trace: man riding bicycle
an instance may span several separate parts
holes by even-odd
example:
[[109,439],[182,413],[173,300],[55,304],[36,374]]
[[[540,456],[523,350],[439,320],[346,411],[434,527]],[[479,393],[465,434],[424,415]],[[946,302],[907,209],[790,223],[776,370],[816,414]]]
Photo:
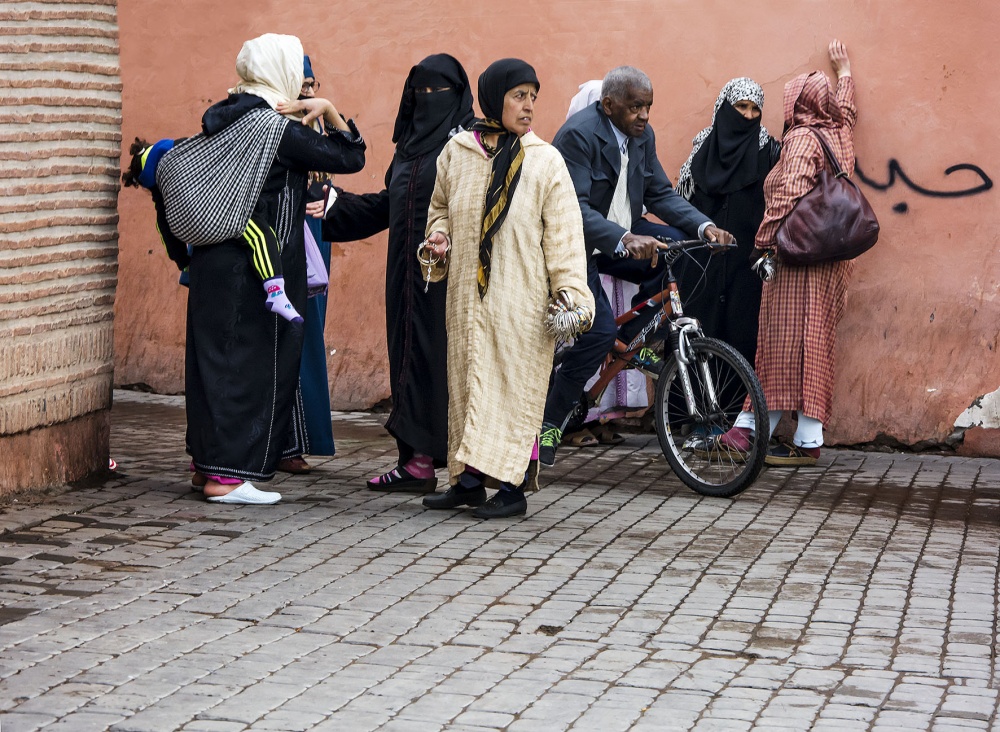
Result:
[[[602,83],[601,100],[570,117],[555,136],[552,144],[561,152],[569,170],[581,206],[588,257],[588,284],[597,302],[593,327],[578,338],[564,357],[547,394],[540,442],[539,461],[551,467],[566,423],[581,397],[585,383],[598,369],[615,341],[617,330],[609,302],[600,283],[599,274],[608,274],[640,285],[638,300],[649,296],[652,289],[658,289],[661,272],[656,267],[656,239],[651,235],[632,232],[633,224],[657,227],[640,219],[643,204],[653,214],[685,231],[712,242],[731,243],[732,235],[718,227],[675,192],[656,156],[654,131],[647,124],[653,97],[651,81],[641,70],[625,66],[610,71]],[[645,348],[634,359],[636,367],[656,373],[658,358]]]

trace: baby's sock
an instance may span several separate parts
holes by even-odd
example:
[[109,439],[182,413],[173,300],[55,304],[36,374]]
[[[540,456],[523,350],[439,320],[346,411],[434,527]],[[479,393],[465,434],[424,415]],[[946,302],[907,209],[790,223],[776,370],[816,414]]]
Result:
[[274,277],[264,281],[263,285],[267,295],[266,306],[269,310],[276,313],[287,320],[294,323],[303,323],[303,319],[289,300],[286,295],[284,288],[285,285],[283,277]]

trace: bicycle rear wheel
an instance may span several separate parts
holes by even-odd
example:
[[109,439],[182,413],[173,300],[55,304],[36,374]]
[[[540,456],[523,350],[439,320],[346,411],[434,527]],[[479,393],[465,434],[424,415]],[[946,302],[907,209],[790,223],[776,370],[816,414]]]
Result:
[[[656,428],[661,448],[670,466],[684,484],[700,494],[715,497],[732,497],[743,491],[756,480],[764,464],[768,440],[768,417],[764,395],[756,374],[745,359],[730,345],[713,338],[692,338],[689,342],[687,371],[689,375],[695,414],[690,413],[681,374],[681,366],[675,353],[670,356],[657,383],[655,401]],[[748,397],[756,424],[766,428],[755,431],[747,450],[720,447],[715,438],[732,428]]]

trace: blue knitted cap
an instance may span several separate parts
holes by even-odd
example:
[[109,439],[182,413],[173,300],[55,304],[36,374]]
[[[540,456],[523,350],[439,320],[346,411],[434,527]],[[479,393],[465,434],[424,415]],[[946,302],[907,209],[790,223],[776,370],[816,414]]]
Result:
[[174,144],[174,140],[170,139],[163,139],[151,146],[141,153],[142,170],[138,178],[139,184],[150,190],[155,184],[155,176],[156,168],[163,155],[172,148]]

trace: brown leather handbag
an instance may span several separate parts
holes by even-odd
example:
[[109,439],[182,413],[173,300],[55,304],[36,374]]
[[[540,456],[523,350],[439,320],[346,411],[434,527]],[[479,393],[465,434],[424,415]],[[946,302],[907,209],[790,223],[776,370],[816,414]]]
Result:
[[873,247],[877,241],[880,228],[876,215],[858,187],[841,168],[826,138],[818,131],[810,129],[819,139],[827,160],[827,167],[820,172],[816,186],[799,200],[778,229],[776,243],[780,262],[787,265],[802,266],[853,259]]

